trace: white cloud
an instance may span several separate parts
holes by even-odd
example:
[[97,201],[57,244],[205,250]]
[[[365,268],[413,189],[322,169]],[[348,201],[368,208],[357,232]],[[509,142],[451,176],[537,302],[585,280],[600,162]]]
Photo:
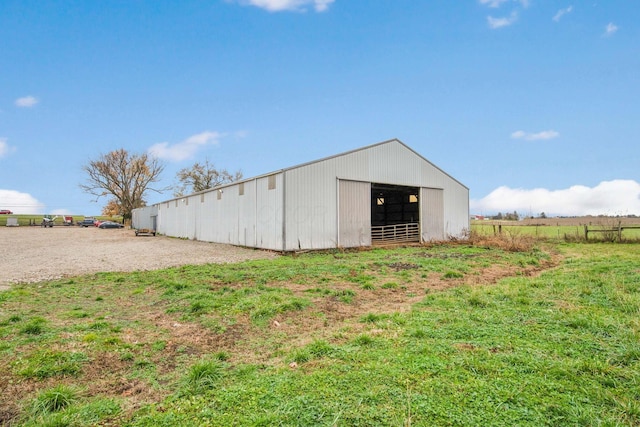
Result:
[[558,11],[554,16],[552,19],[553,21],[558,22],[559,22],[563,15],[564,16],[566,14],[571,13],[573,9],[573,6],[569,6],[569,7],[562,9],[558,10]]
[[148,151],[153,156],[171,161],[181,161],[193,157],[199,149],[206,145],[215,145],[219,143],[219,140],[223,135],[217,132],[206,131],[199,134],[194,135],[176,144],[172,145],[167,142],[156,143],[149,148]]
[[305,11],[307,6],[311,6],[318,12],[322,12],[328,9],[329,5],[333,3],[336,0],[237,0],[242,4],[247,4],[268,10],[272,12],[285,11]]
[[8,144],[6,138],[0,138],[0,158],[2,158],[15,151],[16,149]]
[[491,29],[496,29],[504,27],[509,26],[516,22],[518,16],[516,12],[512,12],[509,17],[499,18],[495,18],[491,16],[488,16],[487,19],[488,24]]
[[39,101],[36,97],[32,96],[24,96],[26,97],[22,97],[15,100],[15,105],[19,107],[25,107],[27,108],[32,107],[39,103]]
[[511,138],[516,139],[523,139],[528,141],[541,140],[548,140],[556,138],[560,135],[557,131],[553,130],[549,130],[543,131],[536,133],[528,133],[521,130],[517,130],[511,134]]
[[480,4],[487,6],[491,8],[496,8],[501,7],[499,6],[503,3],[510,0],[479,0]]
[[[499,8],[502,4],[507,2],[511,0],[479,0],[479,4],[492,8]],[[527,8],[529,6],[530,2],[529,0],[513,0],[515,1],[519,3],[520,3],[523,8]]]
[[0,209],[6,209],[10,210],[15,214],[40,214],[44,212],[45,205],[29,194],[13,190],[0,189]]
[[610,181],[604,181],[594,187],[576,185],[566,189],[556,190],[550,190],[541,188],[533,189],[513,189],[506,186],[499,187],[482,199],[469,201],[473,212],[482,212],[491,213],[516,211],[521,214],[528,215],[544,212],[548,215],[561,216],[606,215],[640,215],[640,183],[633,180],[614,180]]
[[610,23],[605,27],[605,31],[604,36],[610,36],[617,32],[619,28],[615,25],[616,24]]

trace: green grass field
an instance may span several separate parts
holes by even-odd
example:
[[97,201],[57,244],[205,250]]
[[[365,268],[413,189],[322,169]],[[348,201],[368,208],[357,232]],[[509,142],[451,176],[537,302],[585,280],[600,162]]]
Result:
[[[580,224],[570,225],[565,224],[551,225],[524,225],[514,221],[511,225],[508,221],[501,222],[502,226],[494,223],[483,221],[472,221],[471,231],[484,235],[493,235],[501,232],[508,236],[530,236],[541,239],[551,239],[573,241],[580,241],[585,239],[585,234],[584,225]],[[617,239],[618,235],[616,231],[603,232],[598,231],[589,233],[589,240],[613,240]],[[640,228],[633,229],[623,229],[621,236],[623,241],[640,241]],[[610,223],[589,225],[589,230],[615,230],[618,224],[613,221]]]
[[105,273],[32,285],[17,285],[0,294],[0,389],[0,420],[10,425],[247,426],[554,426],[565,425],[640,426],[640,251],[637,244],[545,244],[518,253],[483,246],[453,245],[346,252],[311,253],[239,264],[194,266],[128,274]]

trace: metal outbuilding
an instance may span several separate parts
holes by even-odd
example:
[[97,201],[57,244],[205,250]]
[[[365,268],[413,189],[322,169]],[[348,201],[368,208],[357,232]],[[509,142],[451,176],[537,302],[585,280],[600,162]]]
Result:
[[152,229],[163,235],[281,251],[356,247],[391,242],[429,242],[464,237],[469,228],[469,189],[397,139],[393,139],[344,153],[248,179],[134,210],[132,224],[134,228]]

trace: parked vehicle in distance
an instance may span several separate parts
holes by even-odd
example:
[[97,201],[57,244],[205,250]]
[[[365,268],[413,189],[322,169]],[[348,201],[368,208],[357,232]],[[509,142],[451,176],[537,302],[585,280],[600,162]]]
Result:
[[13,212],[9,210],[0,210],[0,214],[5,214],[9,215],[14,213]]
[[98,226],[98,228],[104,229],[113,228],[123,228],[124,226],[125,225],[116,222],[110,221],[102,221]]
[[94,226],[95,219],[91,218],[86,218],[76,224],[79,226],[85,227]]
[[43,220],[42,218],[41,226],[46,228],[47,227],[52,228],[54,225],[55,220],[59,217],[57,216],[47,215],[43,215]]

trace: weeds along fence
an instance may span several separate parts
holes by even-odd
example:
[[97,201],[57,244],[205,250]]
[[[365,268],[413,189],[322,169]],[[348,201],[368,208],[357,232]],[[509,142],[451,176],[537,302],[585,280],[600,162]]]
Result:
[[592,226],[584,225],[584,237],[585,241],[589,241],[589,233],[595,233],[600,236],[602,240],[614,242],[623,242],[623,236],[622,232],[625,230],[640,230],[640,225],[625,225],[623,226],[620,222],[616,227],[598,226]]
[[521,235],[543,240],[555,240],[577,242],[640,242],[640,220],[638,224],[628,224],[617,222],[613,223],[583,224],[560,224],[556,225],[546,224],[523,224],[515,222],[509,224],[501,223],[472,223],[471,230],[480,235],[501,236],[511,237]]

